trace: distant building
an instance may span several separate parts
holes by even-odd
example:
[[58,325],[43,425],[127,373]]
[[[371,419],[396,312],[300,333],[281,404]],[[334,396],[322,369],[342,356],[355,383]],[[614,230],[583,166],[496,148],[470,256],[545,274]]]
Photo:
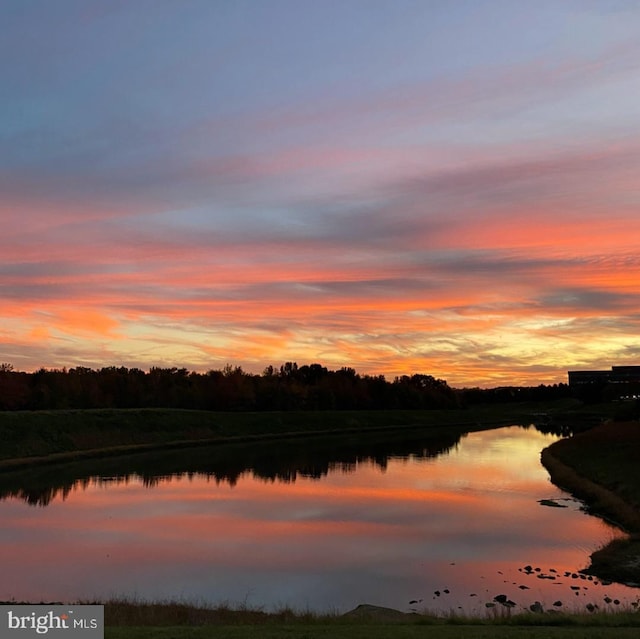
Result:
[[569,386],[574,388],[586,385],[626,384],[635,383],[640,383],[640,366],[613,366],[610,371],[604,370],[582,371],[568,371]]
[[640,366],[613,366],[612,371],[614,378],[610,381],[619,382],[640,382]]
[[578,391],[592,389],[601,389],[607,386],[615,384],[618,391],[612,391],[614,397],[619,397],[630,394],[635,397],[640,387],[640,366],[612,366],[610,371],[568,371],[569,379],[569,385],[573,390]]

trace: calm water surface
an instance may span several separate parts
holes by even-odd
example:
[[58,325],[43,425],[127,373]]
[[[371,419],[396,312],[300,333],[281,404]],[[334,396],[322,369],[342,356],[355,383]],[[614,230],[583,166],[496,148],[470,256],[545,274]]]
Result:
[[[468,434],[444,447],[429,451],[412,444],[413,453],[363,455],[312,466],[305,462],[277,474],[246,469],[229,473],[171,473],[154,477],[130,473],[125,477],[94,477],[68,483],[35,500],[17,490],[6,492],[0,504],[0,599],[84,599],[126,596],[148,599],[166,598],[263,606],[269,609],[284,605],[317,610],[347,610],[363,602],[403,609],[482,612],[496,594],[505,594],[522,607],[539,600],[549,607],[560,599],[565,609],[583,609],[587,601],[606,607],[603,597],[619,598],[623,604],[638,600],[638,590],[564,576],[586,567],[591,551],[623,533],[580,511],[580,504],[551,484],[539,460],[539,451],[557,438],[529,428],[512,427]],[[541,499],[552,499],[565,508],[540,505]],[[528,565],[541,570],[528,575],[523,569]]]

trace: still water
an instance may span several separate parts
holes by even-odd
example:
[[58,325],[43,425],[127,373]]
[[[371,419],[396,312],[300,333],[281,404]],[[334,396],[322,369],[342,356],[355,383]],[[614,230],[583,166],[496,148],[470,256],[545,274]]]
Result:
[[[581,504],[551,484],[539,460],[540,451],[558,437],[515,426],[452,437],[414,434],[400,441],[360,443],[354,439],[316,443],[311,453],[308,445],[280,443],[234,451],[217,447],[94,463],[90,472],[84,467],[43,470],[41,475],[0,477],[0,599],[33,600],[103,599],[112,596],[250,605],[272,609],[284,605],[319,611],[345,611],[364,602],[406,610],[482,612],[495,595],[505,594],[521,608],[540,600],[548,608],[560,600],[564,609],[582,610],[588,602],[607,608],[604,597],[620,600],[621,607],[639,599],[637,589],[580,578],[575,572],[588,566],[590,552],[623,533],[581,510]],[[553,500],[557,507],[541,504],[539,500]]]

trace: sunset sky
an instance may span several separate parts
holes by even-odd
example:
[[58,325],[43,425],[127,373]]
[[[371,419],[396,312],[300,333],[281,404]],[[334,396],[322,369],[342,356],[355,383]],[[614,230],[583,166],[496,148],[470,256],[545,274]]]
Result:
[[640,3],[631,1],[297,0],[2,0],[0,9],[0,360],[23,370],[84,366],[178,366],[200,371],[238,365],[253,373],[289,360],[388,376],[420,372],[446,379],[453,387],[566,382],[566,370],[640,363]]

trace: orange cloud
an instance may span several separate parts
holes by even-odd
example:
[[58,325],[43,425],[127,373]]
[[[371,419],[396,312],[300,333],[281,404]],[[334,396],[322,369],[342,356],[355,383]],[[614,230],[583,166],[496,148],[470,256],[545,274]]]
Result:
[[[166,363],[203,370],[232,362],[259,373],[266,365],[291,360],[353,366],[360,372],[388,375],[427,372],[457,385],[562,382],[573,361],[631,361],[637,341],[640,282],[635,238],[640,237],[640,219],[630,198],[615,189],[631,185],[625,161],[636,167],[637,149],[630,143],[588,153],[565,153],[549,160],[520,161],[510,168],[508,156],[485,167],[477,156],[472,166],[389,183],[372,191],[371,201],[361,209],[331,205],[331,214],[315,214],[312,205],[306,222],[289,231],[287,215],[276,219],[277,229],[242,222],[219,231],[179,222],[165,226],[144,215],[127,215],[98,207],[87,211],[84,224],[79,206],[66,212],[39,204],[19,202],[11,208],[9,234],[0,239],[5,259],[0,267],[0,287],[4,300],[2,328],[7,356],[35,367],[73,365],[74,361],[147,366]],[[313,168],[355,158],[366,162],[366,150],[289,151],[268,160],[274,172],[294,171],[298,161]],[[37,225],[31,230],[17,221],[31,216]],[[56,342],[57,337],[72,335],[73,341]]]
[[34,326],[28,333],[28,338],[30,342],[34,342],[47,341],[51,338],[51,334],[50,329],[44,326]]
[[93,334],[104,337],[114,338],[119,336],[117,330],[119,327],[119,322],[110,317],[105,313],[91,309],[65,309],[59,311],[54,321],[55,327],[62,332],[74,334],[78,333],[83,334]]

